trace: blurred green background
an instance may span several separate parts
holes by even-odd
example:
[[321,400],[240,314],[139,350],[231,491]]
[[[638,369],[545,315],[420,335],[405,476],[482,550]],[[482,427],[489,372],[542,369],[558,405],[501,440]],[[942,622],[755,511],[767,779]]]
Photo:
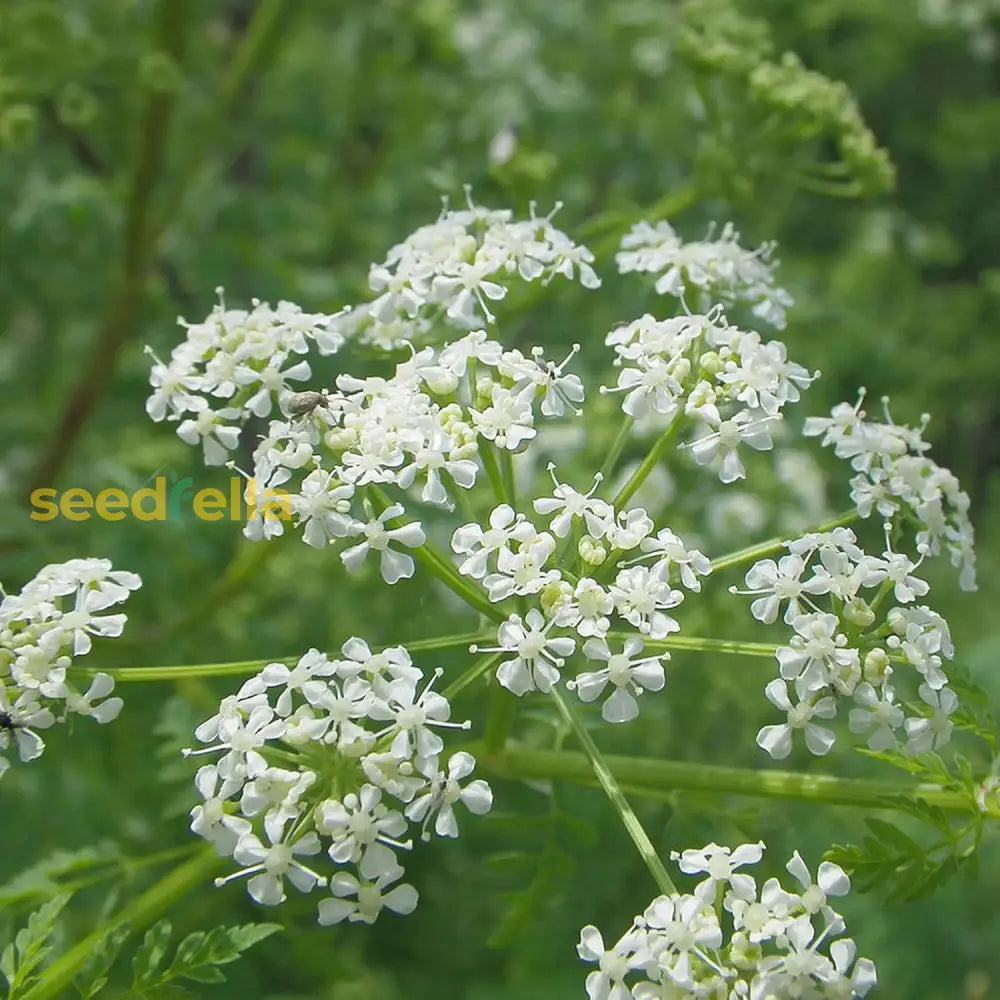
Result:
[[[961,595],[947,565],[934,568],[934,606],[950,619],[961,662],[1000,704],[996,510],[1000,453],[1000,195],[1000,61],[994,41],[1000,18],[991,0],[768,0],[676,2],[649,0],[370,0],[2,0],[0,21],[0,580],[13,592],[45,562],[98,554],[142,575],[124,640],[96,647],[90,665],[196,664],[337,648],[350,633],[384,644],[471,627],[470,618],[411,582],[388,590],[370,577],[346,582],[338,560],[291,539],[252,547],[229,522],[31,522],[23,499],[33,486],[136,489],[157,473],[220,487],[229,478],[144,415],[150,346],[164,357],[183,334],[174,318],[202,319],[221,285],[234,308],[257,296],[327,312],[364,297],[368,265],[470,184],[477,202],[523,212],[563,201],[557,224],[595,249],[606,286],[596,294],[562,283],[530,313],[513,298],[499,339],[558,348],[579,340],[588,381],[604,373],[603,334],[616,322],[662,306],[638,282],[613,276],[614,236],[669,193],[686,207],[669,219],[687,239],[731,218],[751,245],[778,240],[782,282],[797,299],[783,337],[793,358],[824,373],[792,418],[821,413],[868,385],[872,411],[887,393],[898,421],[932,412],[933,457],[956,473],[972,496],[980,562],[980,591]],[[573,952],[582,923],[617,935],[654,892],[640,861],[597,791],[496,784],[497,811],[485,821],[464,823],[462,840],[418,850],[407,870],[423,899],[411,918],[383,918],[374,929],[315,927],[313,898],[260,913],[237,888],[202,890],[169,915],[179,929],[278,918],[288,930],[258,947],[205,997],[480,1000],[582,996],[585,971]],[[176,755],[226,685],[127,687],[125,713],[112,727],[55,732],[41,761],[7,773],[0,788],[0,881],[56,851],[110,843],[108,858],[136,857],[186,843],[193,768]],[[844,909],[861,951],[878,961],[882,996],[961,1000],[1000,996],[1000,837],[985,844],[978,876],[958,878],[931,898],[902,904],[856,894]],[[762,767],[752,734],[770,715],[761,693],[770,664],[675,655],[667,695],[639,732],[601,734],[602,748]],[[658,487],[673,505],[671,523],[716,555],[847,506],[847,469],[809,446],[830,487],[812,492],[802,464],[783,470],[769,458],[734,492],[687,473]],[[764,837],[772,871],[797,847],[813,867],[828,846],[860,836],[857,811],[680,794],[641,813],[664,849]],[[763,639],[743,606],[724,593],[732,575],[684,611],[685,632]],[[105,911],[145,885],[148,873],[111,862],[119,877],[82,890],[69,909],[67,941],[83,936]],[[609,443],[599,433],[574,445],[574,475],[585,481]],[[839,773],[880,773],[842,748],[821,766]],[[486,860],[515,846],[528,859],[509,871]],[[37,899],[5,908],[0,933],[22,919]],[[543,717],[521,725],[522,739],[548,738]],[[455,713],[479,717],[473,697]]]

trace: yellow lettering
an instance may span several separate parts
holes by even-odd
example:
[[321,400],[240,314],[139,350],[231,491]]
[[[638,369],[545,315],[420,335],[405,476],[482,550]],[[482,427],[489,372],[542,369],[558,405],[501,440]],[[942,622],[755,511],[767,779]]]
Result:
[[217,521],[223,518],[227,502],[226,496],[221,490],[213,488],[206,488],[195,493],[193,500],[193,510],[196,517],[201,520],[210,521]]
[[79,488],[71,488],[64,492],[60,501],[60,511],[67,520],[76,521],[88,520],[91,516],[89,512],[93,505],[93,499],[87,490]]
[[37,521],[49,521],[58,516],[59,508],[55,502],[56,490],[51,488],[39,488],[32,492],[29,499],[31,507],[30,518]]
[[96,494],[94,506],[97,516],[103,520],[112,521],[120,521],[126,517],[126,511],[129,505],[129,500],[125,491],[118,488],[108,488]]
[[[143,521],[166,520],[166,478],[159,475],[154,481],[154,487],[141,488],[132,495],[131,504],[131,510],[135,518]],[[143,502],[147,498],[153,498],[153,507],[148,510],[144,509]]]

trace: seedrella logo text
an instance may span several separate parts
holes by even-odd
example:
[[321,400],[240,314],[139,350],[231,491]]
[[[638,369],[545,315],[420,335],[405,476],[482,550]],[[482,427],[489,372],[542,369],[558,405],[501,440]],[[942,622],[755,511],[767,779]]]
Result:
[[85,521],[94,517],[108,521],[120,521],[129,517],[142,521],[177,521],[191,512],[196,519],[207,521],[229,520],[243,522],[257,515],[267,519],[288,519],[292,516],[290,495],[279,489],[258,490],[253,479],[231,478],[227,489],[203,488],[196,491],[192,477],[178,478],[172,474],[169,478],[161,475],[154,478],[151,485],[130,491],[115,487],[104,489],[96,493],[80,488],[71,488],[60,492],[53,488],[38,488],[30,494],[30,518],[37,521],[49,521],[59,517],[72,521]]

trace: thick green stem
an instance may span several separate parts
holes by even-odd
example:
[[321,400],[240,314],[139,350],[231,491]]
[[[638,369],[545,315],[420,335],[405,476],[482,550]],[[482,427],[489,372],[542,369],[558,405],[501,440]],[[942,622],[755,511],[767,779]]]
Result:
[[[612,770],[576,714],[567,703],[557,688],[553,688],[550,695],[564,720],[570,727],[584,749],[585,756],[577,754],[571,756],[582,757],[611,801],[659,889],[667,895],[673,894],[677,891],[653,845],[627,800]],[[501,758],[508,761],[511,751],[506,751]],[[564,751],[547,751],[560,756]]]
[[197,887],[207,882],[210,875],[220,867],[221,860],[212,848],[199,851],[195,857],[176,868],[121,910],[118,915],[71,948],[44,971],[41,981],[21,996],[21,1000],[52,1000],[61,996],[68,988],[99,942],[110,929],[127,924],[132,935],[150,926],[168,909]]
[[[952,813],[969,814],[973,808],[968,795],[929,783],[907,784],[899,782],[844,778],[826,774],[747,769],[688,762],[621,756],[606,756],[603,762],[624,790],[656,799],[669,798],[679,791],[800,800],[871,809],[905,809],[901,799],[921,800]],[[590,785],[595,783],[591,762],[585,754],[563,751],[509,747],[501,753],[476,755],[482,769],[501,777],[534,780],[561,780]],[[988,814],[1000,819],[1000,807]]]

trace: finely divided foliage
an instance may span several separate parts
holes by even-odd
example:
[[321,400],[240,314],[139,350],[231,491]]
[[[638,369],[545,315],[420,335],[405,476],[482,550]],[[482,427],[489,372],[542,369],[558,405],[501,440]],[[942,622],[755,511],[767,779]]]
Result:
[[[514,458],[532,449],[546,424],[587,419],[586,386],[572,368],[578,344],[561,361],[507,347],[491,332],[512,282],[548,283],[558,276],[598,288],[590,253],[532,210],[527,220],[474,205],[471,198],[398,244],[370,272],[371,300],[333,314],[313,314],[287,302],[231,310],[222,301],[151,374],[150,417],[168,422],[213,465],[230,463],[247,421],[270,418],[247,467],[248,538],[260,542],[297,529],[308,546],[337,548],[346,571],[377,573],[389,586],[420,572],[436,577],[496,628],[496,643],[469,647],[492,658],[496,681],[513,696],[560,696],[565,687],[612,724],[626,724],[665,689],[669,638],[680,630],[677,610],[712,570],[710,559],[631,498],[668,448],[729,484],[746,477],[748,451],[771,451],[785,411],[818,375],[788,359],[784,345],[729,320],[743,309],[779,329],[792,298],[776,282],[771,246],[746,251],[732,226],[688,244],[665,222],[637,224],[622,240],[618,269],[653,275],[657,291],[677,300],[676,314],[623,322],[605,336],[616,378],[599,390],[621,401],[624,440],[639,419],[659,435],[647,459],[614,496],[606,488],[619,451],[586,483],[563,482],[550,461],[544,486],[518,496]],[[235,865],[217,884],[243,878],[257,903],[277,906],[288,891],[328,890],[318,905],[318,922],[374,921],[384,909],[409,914],[418,902],[401,864],[416,838],[457,837],[460,812],[487,813],[494,798],[468,750],[444,744],[449,731],[466,729],[434,686],[441,670],[418,667],[402,645],[375,650],[354,636],[333,657],[312,648],[293,663],[270,662],[195,730],[199,803],[191,810],[191,829]],[[788,540],[784,556],[758,561],[744,578],[753,618],[789,630],[765,696],[786,718],[759,731],[758,744],[775,759],[789,755],[797,731],[813,754],[826,754],[837,739],[833,718],[847,700],[849,732],[871,750],[923,754],[947,743],[958,703],[944,666],[954,653],[946,622],[923,602],[930,587],[918,574],[925,559],[944,550],[959,569],[963,588],[975,586],[968,499],[950,474],[929,460],[920,430],[866,420],[860,401],[804,425],[853,465],[852,495],[861,519],[877,513],[885,524],[882,550],[870,555],[847,526]],[[796,853],[786,868],[798,884],[787,890],[771,877],[761,887],[739,867],[760,862],[763,845],[710,846],[673,856],[683,874],[707,874],[692,892],[661,894],[609,950],[593,926],[581,932],[580,956],[599,965],[586,981],[590,998],[864,996],[876,979],[826,900],[850,888],[845,872],[825,862],[814,880]],[[140,584],[99,559],[46,568],[19,593],[0,602],[0,748],[15,743],[23,761],[42,752],[38,730],[57,720],[49,705],[109,722],[122,707],[104,674],[82,695],[65,678],[72,658],[89,652],[92,636],[120,635],[125,616],[104,614]],[[313,386],[308,354],[330,355],[350,342],[393,353],[382,375],[338,374],[330,386]],[[278,512],[258,497],[281,490],[287,503]]]

